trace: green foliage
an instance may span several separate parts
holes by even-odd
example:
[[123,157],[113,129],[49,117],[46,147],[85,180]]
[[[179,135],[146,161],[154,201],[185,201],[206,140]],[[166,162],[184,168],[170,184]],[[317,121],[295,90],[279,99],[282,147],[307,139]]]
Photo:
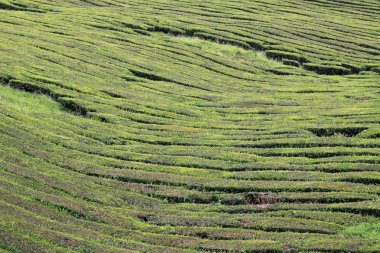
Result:
[[353,252],[378,252],[380,205],[379,61],[380,11],[375,1],[287,1],[247,0],[237,1],[85,0],[0,1],[0,251],[23,252]]

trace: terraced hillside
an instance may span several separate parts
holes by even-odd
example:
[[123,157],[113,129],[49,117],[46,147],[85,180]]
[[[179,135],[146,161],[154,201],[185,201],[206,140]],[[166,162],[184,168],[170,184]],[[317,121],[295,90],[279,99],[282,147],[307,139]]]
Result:
[[0,0],[0,252],[314,252],[380,252],[380,4],[378,0],[317,0],[238,0],[229,1],[173,0],[38,0]]

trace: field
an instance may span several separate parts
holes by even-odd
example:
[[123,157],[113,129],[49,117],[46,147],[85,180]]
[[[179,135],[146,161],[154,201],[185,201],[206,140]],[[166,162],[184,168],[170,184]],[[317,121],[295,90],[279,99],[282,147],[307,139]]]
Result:
[[0,0],[0,252],[333,252],[380,252],[380,4],[378,0],[284,0],[209,0],[67,0]]

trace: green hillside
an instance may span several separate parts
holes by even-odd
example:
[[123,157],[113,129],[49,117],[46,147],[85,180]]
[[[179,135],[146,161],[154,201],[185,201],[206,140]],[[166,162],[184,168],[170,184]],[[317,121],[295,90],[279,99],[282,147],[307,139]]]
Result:
[[0,252],[326,252],[380,252],[380,2],[376,0],[284,0],[209,0],[128,0],[0,0]]

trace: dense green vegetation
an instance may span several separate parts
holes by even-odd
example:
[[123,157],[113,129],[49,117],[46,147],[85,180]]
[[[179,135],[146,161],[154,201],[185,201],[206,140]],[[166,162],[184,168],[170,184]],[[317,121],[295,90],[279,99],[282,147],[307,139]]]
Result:
[[299,0],[284,1],[250,0],[229,1],[171,0],[90,0],[50,1],[0,0],[0,252],[349,252],[380,252],[380,19],[380,3],[376,0],[355,1]]

